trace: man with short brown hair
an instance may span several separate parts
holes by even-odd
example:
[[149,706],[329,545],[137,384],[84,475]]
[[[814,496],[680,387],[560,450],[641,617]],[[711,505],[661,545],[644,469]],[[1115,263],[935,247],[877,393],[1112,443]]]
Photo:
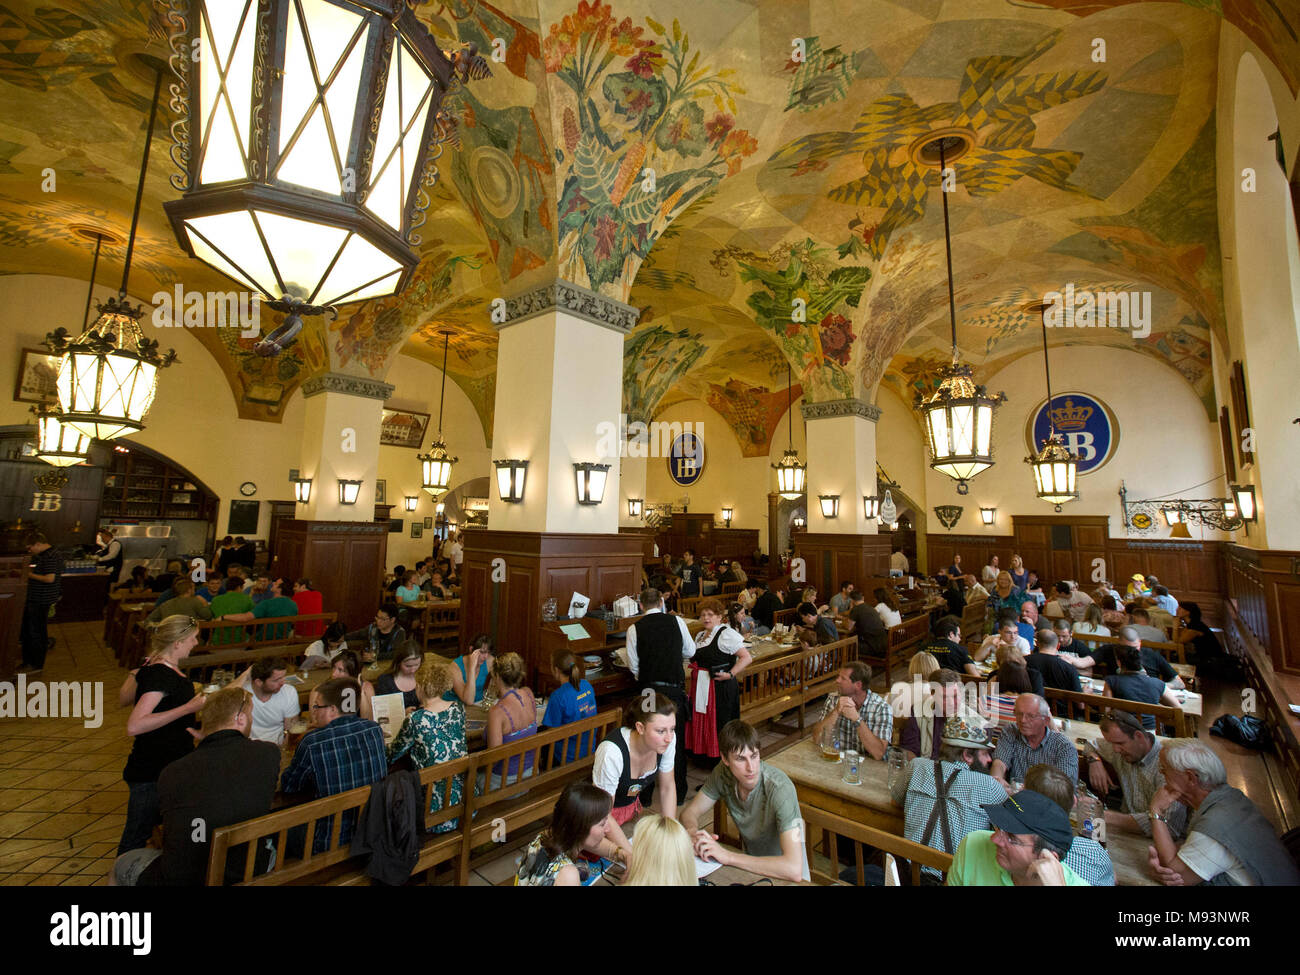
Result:
[[839,670],[836,678],[838,691],[828,694],[820,720],[813,732],[814,741],[818,740],[829,726],[833,725],[835,737],[840,749],[861,751],[880,761],[884,758],[887,746],[892,737],[893,717],[891,706],[884,698],[871,691],[869,686],[872,674],[870,666],[860,659],[849,662]]

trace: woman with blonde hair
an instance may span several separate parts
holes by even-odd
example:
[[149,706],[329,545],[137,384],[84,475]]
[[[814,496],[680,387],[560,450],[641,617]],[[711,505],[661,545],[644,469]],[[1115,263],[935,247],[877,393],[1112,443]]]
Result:
[[[486,735],[488,748],[493,748],[535,735],[538,727],[535,699],[530,689],[523,687],[527,670],[520,654],[511,652],[499,656],[493,662],[492,675],[499,701],[488,712]],[[534,751],[523,755],[522,770],[520,756],[516,755],[507,762],[498,762],[492,768],[492,788],[498,788],[502,783],[509,784],[532,775],[534,766]]]
[[1010,564],[1010,575],[1014,586],[1022,591],[1026,589],[1028,581],[1028,573],[1025,568],[1021,557],[1018,553],[1012,556]]
[[645,815],[638,821],[633,838],[630,865],[622,886],[698,886],[693,846],[688,832],[677,820],[651,813]]
[[934,655],[926,651],[920,651],[910,658],[908,668],[909,678],[915,678],[919,677],[922,682],[927,682],[941,667]]
[[203,707],[205,697],[195,692],[195,685],[178,666],[198,642],[198,622],[191,616],[173,615],[161,621],[152,633],[150,659],[136,674],[135,706],[127,720],[127,734],[136,738],[122,776],[130,788],[126,819],[118,851],[119,855],[145,846],[161,819],[157,782],[163,767],[192,751],[194,740],[188,729],[199,727],[193,716]]
[[[467,756],[465,709],[461,700],[446,701],[443,696],[451,686],[450,662],[430,655],[431,660],[420,668],[416,676],[416,691],[421,705],[410,714],[388,750],[388,759],[391,764],[407,754],[417,770]],[[460,804],[463,787],[463,776],[458,775],[452,780],[449,788],[430,788],[430,813],[437,813],[446,806]],[[457,829],[459,820],[453,819],[429,828],[432,833],[447,833]]]

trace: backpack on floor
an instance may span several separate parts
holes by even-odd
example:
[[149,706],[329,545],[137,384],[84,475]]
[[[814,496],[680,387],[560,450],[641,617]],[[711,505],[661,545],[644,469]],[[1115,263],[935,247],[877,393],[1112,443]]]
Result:
[[1225,714],[1215,721],[1211,728],[1210,733],[1250,748],[1263,751],[1271,751],[1273,746],[1269,729],[1260,719],[1252,716],[1240,716]]

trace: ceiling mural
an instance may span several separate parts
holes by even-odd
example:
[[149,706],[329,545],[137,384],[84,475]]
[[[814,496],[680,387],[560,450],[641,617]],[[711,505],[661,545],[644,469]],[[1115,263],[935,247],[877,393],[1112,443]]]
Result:
[[[1214,164],[1218,34],[1225,20],[1249,35],[1295,91],[1300,84],[1300,13],[1270,0],[861,0],[850,19],[833,0],[658,0],[444,0],[415,8],[445,50],[473,41],[484,54],[499,47],[490,76],[453,96],[459,142],[440,157],[414,279],[402,295],[339,308],[337,317],[309,318],[298,344],[276,359],[261,359],[233,329],[195,333],[225,373],[242,417],[275,421],[302,380],[327,369],[383,379],[398,353],[442,365],[442,329],[452,329],[448,367],[491,438],[497,339],[488,314],[491,301],[563,277],[642,310],[624,350],[625,412],[640,419],[688,398],[706,402],[726,419],[746,456],[766,455],[785,410],[788,367],[796,397],[873,399],[882,381],[911,401],[950,352],[939,169],[919,148],[939,132],[962,142],[949,195],[959,346],[981,380],[1042,341],[1027,304],[1063,287],[1150,293],[1150,334],[1098,327],[1052,340],[1129,348],[1177,370],[1214,414],[1209,342],[1224,326]],[[153,78],[131,56],[165,44],[167,21],[150,0],[0,0],[0,273],[86,276],[91,250],[74,226],[128,227]],[[174,197],[162,107],[132,273],[132,292],[229,289],[229,282],[179,252],[160,204]],[[121,277],[122,246],[105,246],[100,286]],[[56,171],[58,191],[42,192],[43,173]],[[1106,40],[1105,62],[1092,60],[1096,37]],[[281,321],[267,312],[263,332]]]

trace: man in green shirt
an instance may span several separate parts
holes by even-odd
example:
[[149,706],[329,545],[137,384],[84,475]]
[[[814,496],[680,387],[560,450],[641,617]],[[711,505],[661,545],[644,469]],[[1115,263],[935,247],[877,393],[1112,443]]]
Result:
[[[765,876],[796,882],[809,878],[803,838],[803,825],[795,787],[784,771],[761,764],[758,734],[752,726],[737,718],[725,725],[719,736],[720,762],[682,813],[679,820],[693,838],[696,856]],[[743,840],[744,854],[719,845],[717,836],[699,828],[700,819],[722,798]]]
[[1002,803],[982,806],[995,830],[970,832],[960,843],[947,876],[947,885],[954,886],[1090,886],[1062,862],[1074,839],[1068,815],[1063,808],[1044,795],[1023,789]]
[[[228,618],[251,619],[254,605],[250,596],[243,591],[244,580],[241,576],[232,574],[226,579],[226,591],[214,597],[210,607],[213,619]],[[214,629],[211,636],[210,645],[221,645],[238,642],[244,640],[244,632],[242,627]]]
[[195,595],[195,583],[187,578],[178,578],[173,584],[174,597],[167,600],[154,608],[147,618],[149,623],[157,623],[171,615],[181,615],[204,621],[212,619],[212,612],[207,602],[201,597]]
[[[271,580],[267,597],[256,603],[251,612],[227,618],[245,621],[270,618],[293,617],[298,615],[298,605],[290,598],[282,594],[288,586],[287,580],[278,577]],[[268,639],[282,639],[289,636],[293,623],[279,623],[271,626],[259,626],[254,631],[254,638],[259,640]]]

